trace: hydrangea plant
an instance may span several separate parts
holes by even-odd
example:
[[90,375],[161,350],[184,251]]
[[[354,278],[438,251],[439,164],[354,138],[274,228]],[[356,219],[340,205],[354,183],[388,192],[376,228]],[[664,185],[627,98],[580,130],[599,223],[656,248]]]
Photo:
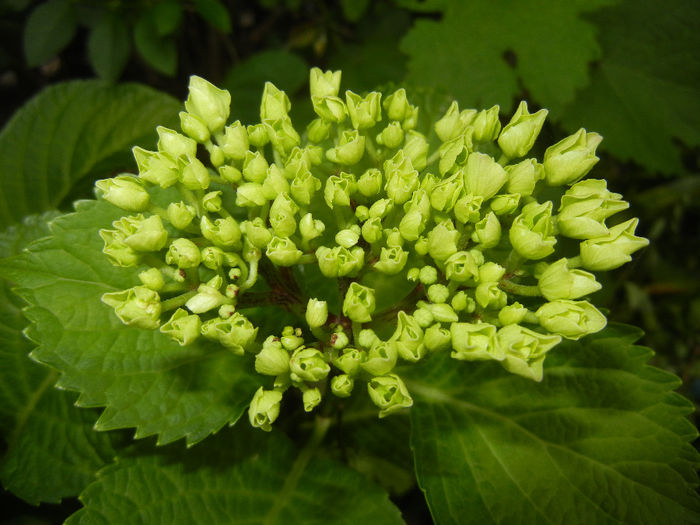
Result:
[[[530,155],[548,113],[545,109],[532,113],[523,101],[507,124],[501,125],[498,105],[486,110],[460,109],[456,101],[433,123],[426,122],[403,88],[387,93],[340,93],[341,73],[311,69],[310,102],[317,117],[304,128],[292,124],[290,98],[271,83],[264,84],[259,123],[247,126],[232,118],[229,93],[198,77],[192,77],[179,131],[159,126],[157,151],[133,148],[139,175],[123,174],[96,182],[98,197],[122,209],[125,215],[100,231],[105,255],[114,266],[140,268],[138,285],[101,295],[123,324],[159,331],[185,347],[201,337],[252,363],[263,378],[248,407],[250,425],[270,431],[291,388],[299,391],[304,411],[314,411],[326,396],[368,395],[382,417],[413,406],[413,397],[402,376],[410,365],[442,352],[459,361],[496,361],[509,373],[541,382],[545,358],[563,339],[576,340],[604,329],[607,319],[586,297],[602,288],[594,273],[618,268],[649,241],[636,235],[637,218],[608,225],[609,218],[628,207],[622,196],[609,190],[605,180],[586,177],[599,160],[595,153],[602,136],[582,129],[545,149],[542,160]],[[261,305],[278,305],[297,317],[296,323],[266,334],[246,312]]]

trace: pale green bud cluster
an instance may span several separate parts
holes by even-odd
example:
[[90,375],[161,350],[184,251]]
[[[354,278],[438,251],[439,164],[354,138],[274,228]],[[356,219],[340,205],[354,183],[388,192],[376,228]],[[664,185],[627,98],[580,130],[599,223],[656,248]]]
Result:
[[[159,331],[184,346],[204,336],[240,356],[250,355],[257,372],[271,381],[254,395],[249,408],[250,424],[268,431],[279,416],[285,391],[296,387],[305,411],[312,411],[329,395],[348,398],[360,383],[383,417],[412,405],[409,388],[397,373],[397,364],[418,362],[435,352],[446,352],[457,361],[497,361],[511,373],[541,381],[545,355],[564,338],[574,340],[603,329],[607,319],[585,298],[601,288],[593,272],[618,268],[649,241],[634,234],[638,219],[605,222],[628,206],[621,196],[608,190],[605,180],[584,179],[598,160],[595,151],[602,137],[582,129],[545,150],[542,161],[530,156],[548,111],[530,112],[524,101],[510,120],[501,122],[498,105],[486,110],[462,109],[454,101],[435,123],[426,122],[403,88],[388,93],[340,91],[341,73],[312,69],[310,76],[311,106],[317,117],[304,128],[291,123],[289,96],[269,82],[263,87],[259,123],[230,122],[230,94],[195,76],[181,117],[181,132],[159,127],[157,152],[134,147],[139,176],[125,174],[96,182],[98,196],[128,213],[101,232],[105,254],[115,266],[140,266],[139,283],[129,289],[102,296],[123,323]],[[264,334],[248,317],[249,307],[279,305],[298,317],[299,325]],[[314,283],[323,283],[314,297],[304,295]]]

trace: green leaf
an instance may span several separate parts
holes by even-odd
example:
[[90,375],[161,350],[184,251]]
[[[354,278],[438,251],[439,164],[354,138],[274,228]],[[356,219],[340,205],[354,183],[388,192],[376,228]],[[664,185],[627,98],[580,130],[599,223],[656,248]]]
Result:
[[194,0],[195,8],[198,13],[212,26],[224,33],[230,33],[232,28],[231,20],[227,8],[218,0]]
[[341,7],[345,18],[352,22],[357,22],[364,15],[368,8],[370,3],[369,0],[341,0]]
[[103,243],[96,232],[123,215],[123,211],[103,202],[83,201],[77,207],[77,212],[57,219],[51,224],[53,236],[32,245],[27,252],[15,258],[0,261],[0,273],[21,286],[19,292],[30,305],[25,313],[33,325],[28,329],[29,336],[40,345],[32,354],[32,358],[55,368],[63,374],[57,384],[62,388],[81,392],[78,406],[106,407],[95,427],[100,430],[136,427],[136,438],[157,434],[161,444],[185,437],[191,445],[228,424],[233,424],[244,410],[258,387],[259,376],[253,371],[252,359],[236,356],[214,343],[199,342],[183,347],[158,332],[124,326],[100,299],[103,293],[124,289],[139,284],[137,277],[138,269],[113,268],[102,252]]
[[436,87],[446,91],[466,105],[480,107],[498,104],[508,113],[522,85],[540,105],[547,107],[555,113],[574,98],[575,91],[588,83],[588,65],[601,56],[593,26],[580,16],[612,2],[612,0],[579,0],[568,2],[553,2],[542,0],[527,0],[516,2],[505,0],[478,0],[466,2],[451,0],[447,4],[442,20],[419,19],[400,44],[401,50],[409,55],[408,79],[416,84]]
[[672,391],[680,385],[678,377],[646,364],[653,351],[633,344],[641,335],[639,329],[613,324],[604,331],[576,342],[561,343],[547,359],[542,384],[504,373],[498,364],[457,364],[445,354],[429,360],[408,384],[416,402],[411,411],[413,447],[419,484],[424,490],[436,523],[569,523],[573,524],[638,523],[673,524],[695,522],[700,518],[700,500],[696,492],[698,453],[689,443],[698,434],[686,417],[692,410],[691,403]]
[[600,28],[600,39],[604,52],[602,59],[593,70],[591,85],[578,96],[563,116],[563,123],[573,131],[582,126],[599,132],[604,136],[603,147],[622,160],[631,160],[644,166],[651,171],[669,174],[683,172],[681,143],[691,148],[700,145],[700,57],[696,51],[700,46],[700,4],[691,0],[673,0],[662,4],[649,0],[639,2],[624,2],[620,6],[602,11],[595,16]]
[[[19,221],[26,215],[56,208],[69,194],[76,183],[89,175],[136,168],[130,155],[124,155],[134,143],[144,146],[154,145],[156,136],[154,129],[157,124],[175,126],[180,105],[171,97],[140,85],[130,84],[112,86],[96,81],[78,81],[57,85],[46,89],[16,113],[0,134],[0,208],[0,229]],[[92,182],[90,178],[85,190],[92,192]]]
[[28,64],[32,67],[40,65],[46,62],[62,51],[67,44],[71,41],[77,28],[77,22],[75,10],[69,0],[50,0],[36,7],[31,13],[27,21],[24,32],[24,49]]
[[[7,446],[0,467],[0,480],[5,488],[21,498],[33,504],[44,502],[59,502],[62,498],[76,496],[94,479],[96,471],[112,459],[114,452],[110,436],[93,432],[92,427],[97,415],[96,411],[79,409],[74,406],[75,395],[51,388],[58,376],[56,372],[31,361],[28,356],[34,345],[21,334],[26,322],[21,313],[19,299],[9,292],[9,283],[2,281],[0,285],[0,428]],[[14,255],[32,240],[49,234],[47,223],[55,214],[50,213],[40,216],[30,216],[21,224],[0,235],[0,257]]]
[[170,35],[161,35],[157,26],[154,20],[154,14],[150,11],[143,14],[137,21],[134,28],[134,39],[136,47],[139,53],[147,63],[159,72],[169,76],[174,76],[177,68],[177,50],[174,38]]
[[70,525],[100,523],[150,524],[163,522],[197,524],[227,523],[272,524],[339,524],[374,523],[384,525],[403,523],[399,513],[382,490],[357,473],[336,462],[308,455],[308,450],[298,453],[290,440],[276,433],[266,434],[243,426],[222,433],[189,450],[174,446],[148,453],[119,458],[116,463],[100,472],[99,479],[80,496],[85,507],[66,521]]
[[129,31],[123,20],[117,16],[106,13],[92,29],[88,41],[88,55],[93,68],[101,78],[111,82],[116,81],[121,74],[129,58],[130,46]]
[[268,50],[256,54],[232,68],[227,74],[222,87],[230,91],[232,100],[231,107],[232,118],[239,119],[245,123],[253,123],[259,121],[260,98],[265,82],[269,81],[291,96],[305,84],[309,73],[308,66],[302,58],[291,52],[283,50]]
[[177,0],[165,0],[159,2],[153,6],[153,15],[158,35],[163,36],[172,34],[179,28],[183,15],[183,5]]

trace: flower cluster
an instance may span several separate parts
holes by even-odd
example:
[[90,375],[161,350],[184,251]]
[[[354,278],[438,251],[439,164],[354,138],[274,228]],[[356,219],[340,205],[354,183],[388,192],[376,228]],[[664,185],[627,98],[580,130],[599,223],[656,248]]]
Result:
[[[412,405],[411,395],[395,368],[399,362],[417,362],[432,352],[448,352],[457,361],[494,360],[512,373],[541,381],[546,353],[564,338],[575,340],[604,328],[607,318],[583,297],[601,288],[592,271],[616,269],[649,241],[634,234],[637,218],[609,227],[607,219],[629,205],[608,189],[605,180],[583,179],[598,160],[595,151],[601,136],[581,130],[546,149],[542,162],[528,156],[547,116],[546,109],[531,114],[523,101],[505,127],[500,122],[498,105],[488,110],[461,110],[455,101],[435,123],[421,123],[419,108],[410,103],[403,88],[385,96],[378,92],[340,94],[340,73],[313,69],[310,75],[311,102],[317,117],[301,132],[291,123],[289,97],[269,82],[264,87],[258,124],[229,123],[230,94],[197,77],[192,77],[179,132],[159,126],[157,152],[134,147],[139,176],[125,174],[96,182],[98,196],[130,213],[100,232],[106,256],[117,266],[141,266],[140,286],[102,296],[124,323],[160,331],[184,346],[201,337],[216,341],[235,354],[254,356],[256,372],[270,377],[270,388],[259,388],[249,407],[250,424],[267,430],[279,414],[283,393],[292,386],[300,390],[305,411],[312,411],[327,393],[347,398],[360,382],[383,416]],[[300,323],[275,334],[262,334],[246,315],[246,308],[274,303],[297,315]],[[340,306],[334,309],[328,296],[305,297],[297,282],[311,265],[339,290]],[[377,277],[396,283],[394,304],[378,308]]]

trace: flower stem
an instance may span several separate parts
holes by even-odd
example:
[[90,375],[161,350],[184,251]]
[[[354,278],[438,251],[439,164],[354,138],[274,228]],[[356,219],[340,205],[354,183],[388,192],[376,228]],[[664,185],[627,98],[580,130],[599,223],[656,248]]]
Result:
[[198,293],[194,290],[189,292],[188,292],[161,302],[161,309],[163,312],[175,309],[183,305],[192,297]]
[[542,295],[539,290],[538,286],[534,285],[522,285],[516,284],[504,279],[499,283],[499,287],[503,290],[507,292],[512,294],[532,297],[539,297]]

